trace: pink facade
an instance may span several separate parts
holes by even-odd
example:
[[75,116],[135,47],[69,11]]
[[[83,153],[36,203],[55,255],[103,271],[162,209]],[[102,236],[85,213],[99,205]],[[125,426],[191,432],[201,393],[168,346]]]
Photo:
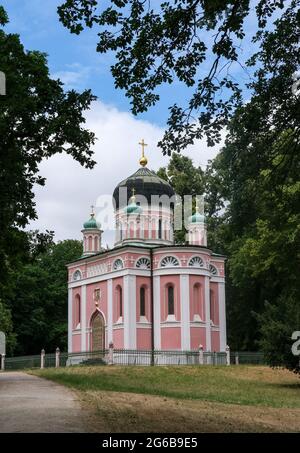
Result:
[[148,328],[137,328],[137,341],[136,348],[142,350],[150,350],[151,348],[151,329],[150,327]]
[[[87,259],[85,266],[74,263],[69,268],[70,305],[72,313],[72,323],[70,349],[74,352],[93,350],[93,319],[98,312],[103,320],[105,333],[103,347],[107,348],[111,341],[116,348],[139,349],[151,349],[152,341],[152,321],[151,314],[153,302],[155,344],[157,348],[164,350],[175,350],[198,349],[201,344],[205,350],[218,351],[225,350],[226,340],[221,322],[220,310],[224,310],[224,291],[219,291],[220,286],[224,286],[224,275],[210,275],[209,268],[211,262],[219,271],[221,259],[212,260],[208,250],[195,249],[190,246],[184,246],[185,252],[178,251],[179,247],[153,250],[153,288],[159,281],[159,288],[153,290],[153,298],[151,296],[151,281],[150,270],[146,265],[150,259],[150,251],[128,245],[126,250],[112,256],[110,251]],[[192,267],[194,257],[199,257],[203,262],[205,267]],[[75,281],[72,277],[79,269],[82,277]],[[166,259],[169,263],[176,259],[180,265],[173,261],[173,265],[162,267]],[[183,328],[188,331],[186,341],[183,345]],[[144,268],[138,267],[141,259]],[[186,310],[188,314],[188,320],[186,314],[181,311]],[[85,331],[85,341],[81,340]],[[159,305],[154,297],[159,298]],[[99,301],[95,301],[98,293]],[[119,264],[120,268],[113,269]],[[107,269],[107,273],[100,272]],[[135,334],[131,332],[134,328]]]
[[161,330],[161,349],[164,350],[180,350],[182,349],[181,344],[181,328],[179,327],[163,327]]
[[197,327],[191,327],[191,349],[193,350],[198,349],[199,345],[202,345],[205,351],[206,349],[207,351],[206,344],[206,331],[205,327],[201,326]]

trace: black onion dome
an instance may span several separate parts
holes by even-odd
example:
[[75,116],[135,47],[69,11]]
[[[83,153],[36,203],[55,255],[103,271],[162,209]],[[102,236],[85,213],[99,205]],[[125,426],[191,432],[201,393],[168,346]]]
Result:
[[[124,207],[127,205],[132,195],[132,190],[133,188],[138,200],[138,195],[143,195],[147,200],[150,206],[151,200],[151,196],[159,196],[166,195],[169,197],[176,195],[171,185],[166,181],[159,177],[152,171],[145,167],[143,167],[138,169],[135,173],[122,181],[118,184],[113,193],[113,197],[115,204],[116,209]],[[120,193],[119,189],[127,188],[127,199],[120,199]]]

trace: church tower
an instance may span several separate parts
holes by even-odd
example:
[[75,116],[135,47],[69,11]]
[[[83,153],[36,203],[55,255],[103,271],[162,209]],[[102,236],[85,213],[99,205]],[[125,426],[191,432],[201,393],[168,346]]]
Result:
[[91,214],[90,219],[83,224],[82,235],[83,233],[83,253],[82,257],[90,256],[98,253],[102,251],[101,241],[102,231],[97,223],[93,209],[93,205]]
[[194,245],[207,246],[207,229],[206,225],[205,216],[199,212],[199,206],[196,202],[196,210],[194,214],[189,218],[189,223],[187,228],[188,230],[188,241],[189,245]]

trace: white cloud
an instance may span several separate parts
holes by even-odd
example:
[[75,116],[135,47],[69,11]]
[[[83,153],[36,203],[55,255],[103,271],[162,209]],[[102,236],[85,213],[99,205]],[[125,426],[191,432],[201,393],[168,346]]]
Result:
[[[69,156],[59,154],[42,163],[40,167],[40,173],[47,179],[45,187],[36,187],[35,190],[38,219],[30,224],[31,229],[36,228],[44,231],[46,229],[55,230],[57,241],[69,238],[81,238],[81,230],[83,222],[89,217],[91,204],[96,205],[96,201],[99,196],[107,195],[111,196],[114,189],[119,182],[136,171],[139,167],[140,148],[138,143],[143,137],[148,145],[146,152],[149,162],[148,167],[155,170],[168,164],[169,157],[163,155],[156,145],[163,134],[163,129],[151,123],[137,119],[127,112],[121,112],[114,107],[98,101],[93,103],[91,109],[87,114],[87,127],[96,133],[98,139],[94,147],[94,159],[98,162],[92,171],[82,167]],[[206,164],[208,159],[214,158],[220,147],[208,148],[204,140],[189,148],[183,153],[193,159],[195,164],[202,165]],[[114,236],[112,231],[106,231],[102,243],[112,245]]]
[[78,63],[75,63],[70,65],[66,65],[66,70],[59,71],[55,73],[50,76],[54,79],[59,79],[63,82],[65,90],[76,89],[80,89],[84,88],[87,81],[91,73],[91,67],[85,67]]

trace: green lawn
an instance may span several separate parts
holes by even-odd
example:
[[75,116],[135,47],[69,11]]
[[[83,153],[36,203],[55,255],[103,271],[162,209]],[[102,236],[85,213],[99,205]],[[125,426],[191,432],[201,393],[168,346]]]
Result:
[[129,367],[111,366],[96,366],[90,367],[78,366],[56,369],[48,369],[33,371],[31,372],[36,375],[47,378],[75,389],[83,391],[103,391],[126,392],[140,394],[155,395],[174,398],[181,400],[198,400],[231,404],[280,408],[300,408],[300,378],[285,370],[275,370],[262,366],[248,366],[242,365],[228,367],[222,366],[199,366],[145,367],[133,366]]

